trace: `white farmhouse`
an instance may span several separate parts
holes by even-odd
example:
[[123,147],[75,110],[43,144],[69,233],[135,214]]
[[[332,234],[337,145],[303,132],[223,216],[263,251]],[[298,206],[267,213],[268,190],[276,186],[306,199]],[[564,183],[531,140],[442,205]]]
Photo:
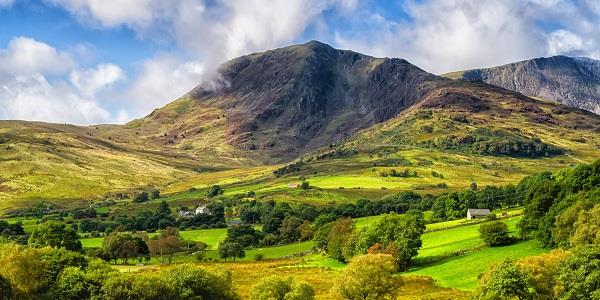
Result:
[[206,205],[201,204],[196,208],[195,213],[197,215],[202,214],[206,214],[210,215],[211,214],[210,210],[206,207]]

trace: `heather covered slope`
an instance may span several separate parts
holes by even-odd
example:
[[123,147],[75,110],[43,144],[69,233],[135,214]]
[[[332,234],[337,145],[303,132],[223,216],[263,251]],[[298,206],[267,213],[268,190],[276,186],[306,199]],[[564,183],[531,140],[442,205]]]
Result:
[[495,67],[455,72],[443,75],[454,79],[463,79],[471,81],[482,81],[530,96],[553,100],[566,105],[600,113],[600,61],[584,58],[561,56],[555,56],[544,58],[537,58]]

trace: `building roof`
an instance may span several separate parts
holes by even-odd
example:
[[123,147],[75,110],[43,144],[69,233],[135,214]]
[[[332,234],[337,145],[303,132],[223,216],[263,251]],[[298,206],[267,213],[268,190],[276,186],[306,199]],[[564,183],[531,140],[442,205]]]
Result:
[[486,215],[490,214],[490,210],[488,209],[468,209],[468,213],[471,215]]

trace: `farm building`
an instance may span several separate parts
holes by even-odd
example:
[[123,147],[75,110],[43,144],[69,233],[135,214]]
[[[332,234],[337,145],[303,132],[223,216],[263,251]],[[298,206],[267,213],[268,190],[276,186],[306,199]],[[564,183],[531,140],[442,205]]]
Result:
[[206,214],[210,215],[211,214],[210,210],[206,207],[206,205],[201,204],[196,208],[195,213],[196,215],[201,214]]
[[468,209],[467,212],[467,219],[474,219],[483,218],[490,214],[490,210],[488,209]]
[[289,183],[288,186],[288,188],[297,188],[301,185],[298,183]]

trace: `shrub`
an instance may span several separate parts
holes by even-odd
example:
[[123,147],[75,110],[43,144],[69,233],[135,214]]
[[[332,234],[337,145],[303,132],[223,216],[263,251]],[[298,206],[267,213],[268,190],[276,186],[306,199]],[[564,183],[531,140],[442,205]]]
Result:
[[396,269],[395,260],[391,255],[383,254],[368,254],[353,258],[345,269],[341,273],[336,280],[333,288],[333,292],[342,298],[351,300],[366,299],[395,299],[398,288],[402,285],[402,278],[394,276]]
[[506,224],[502,222],[498,221],[493,221],[481,224],[479,228],[480,236],[483,240],[488,246],[497,246],[509,244],[511,240],[508,234],[508,228]]
[[315,292],[313,288],[306,283],[302,282],[290,277],[286,278],[282,278],[279,276],[272,276],[263,279],[252,287],[250,293],[250,299],[255,300],[310,300],[314,299]]

